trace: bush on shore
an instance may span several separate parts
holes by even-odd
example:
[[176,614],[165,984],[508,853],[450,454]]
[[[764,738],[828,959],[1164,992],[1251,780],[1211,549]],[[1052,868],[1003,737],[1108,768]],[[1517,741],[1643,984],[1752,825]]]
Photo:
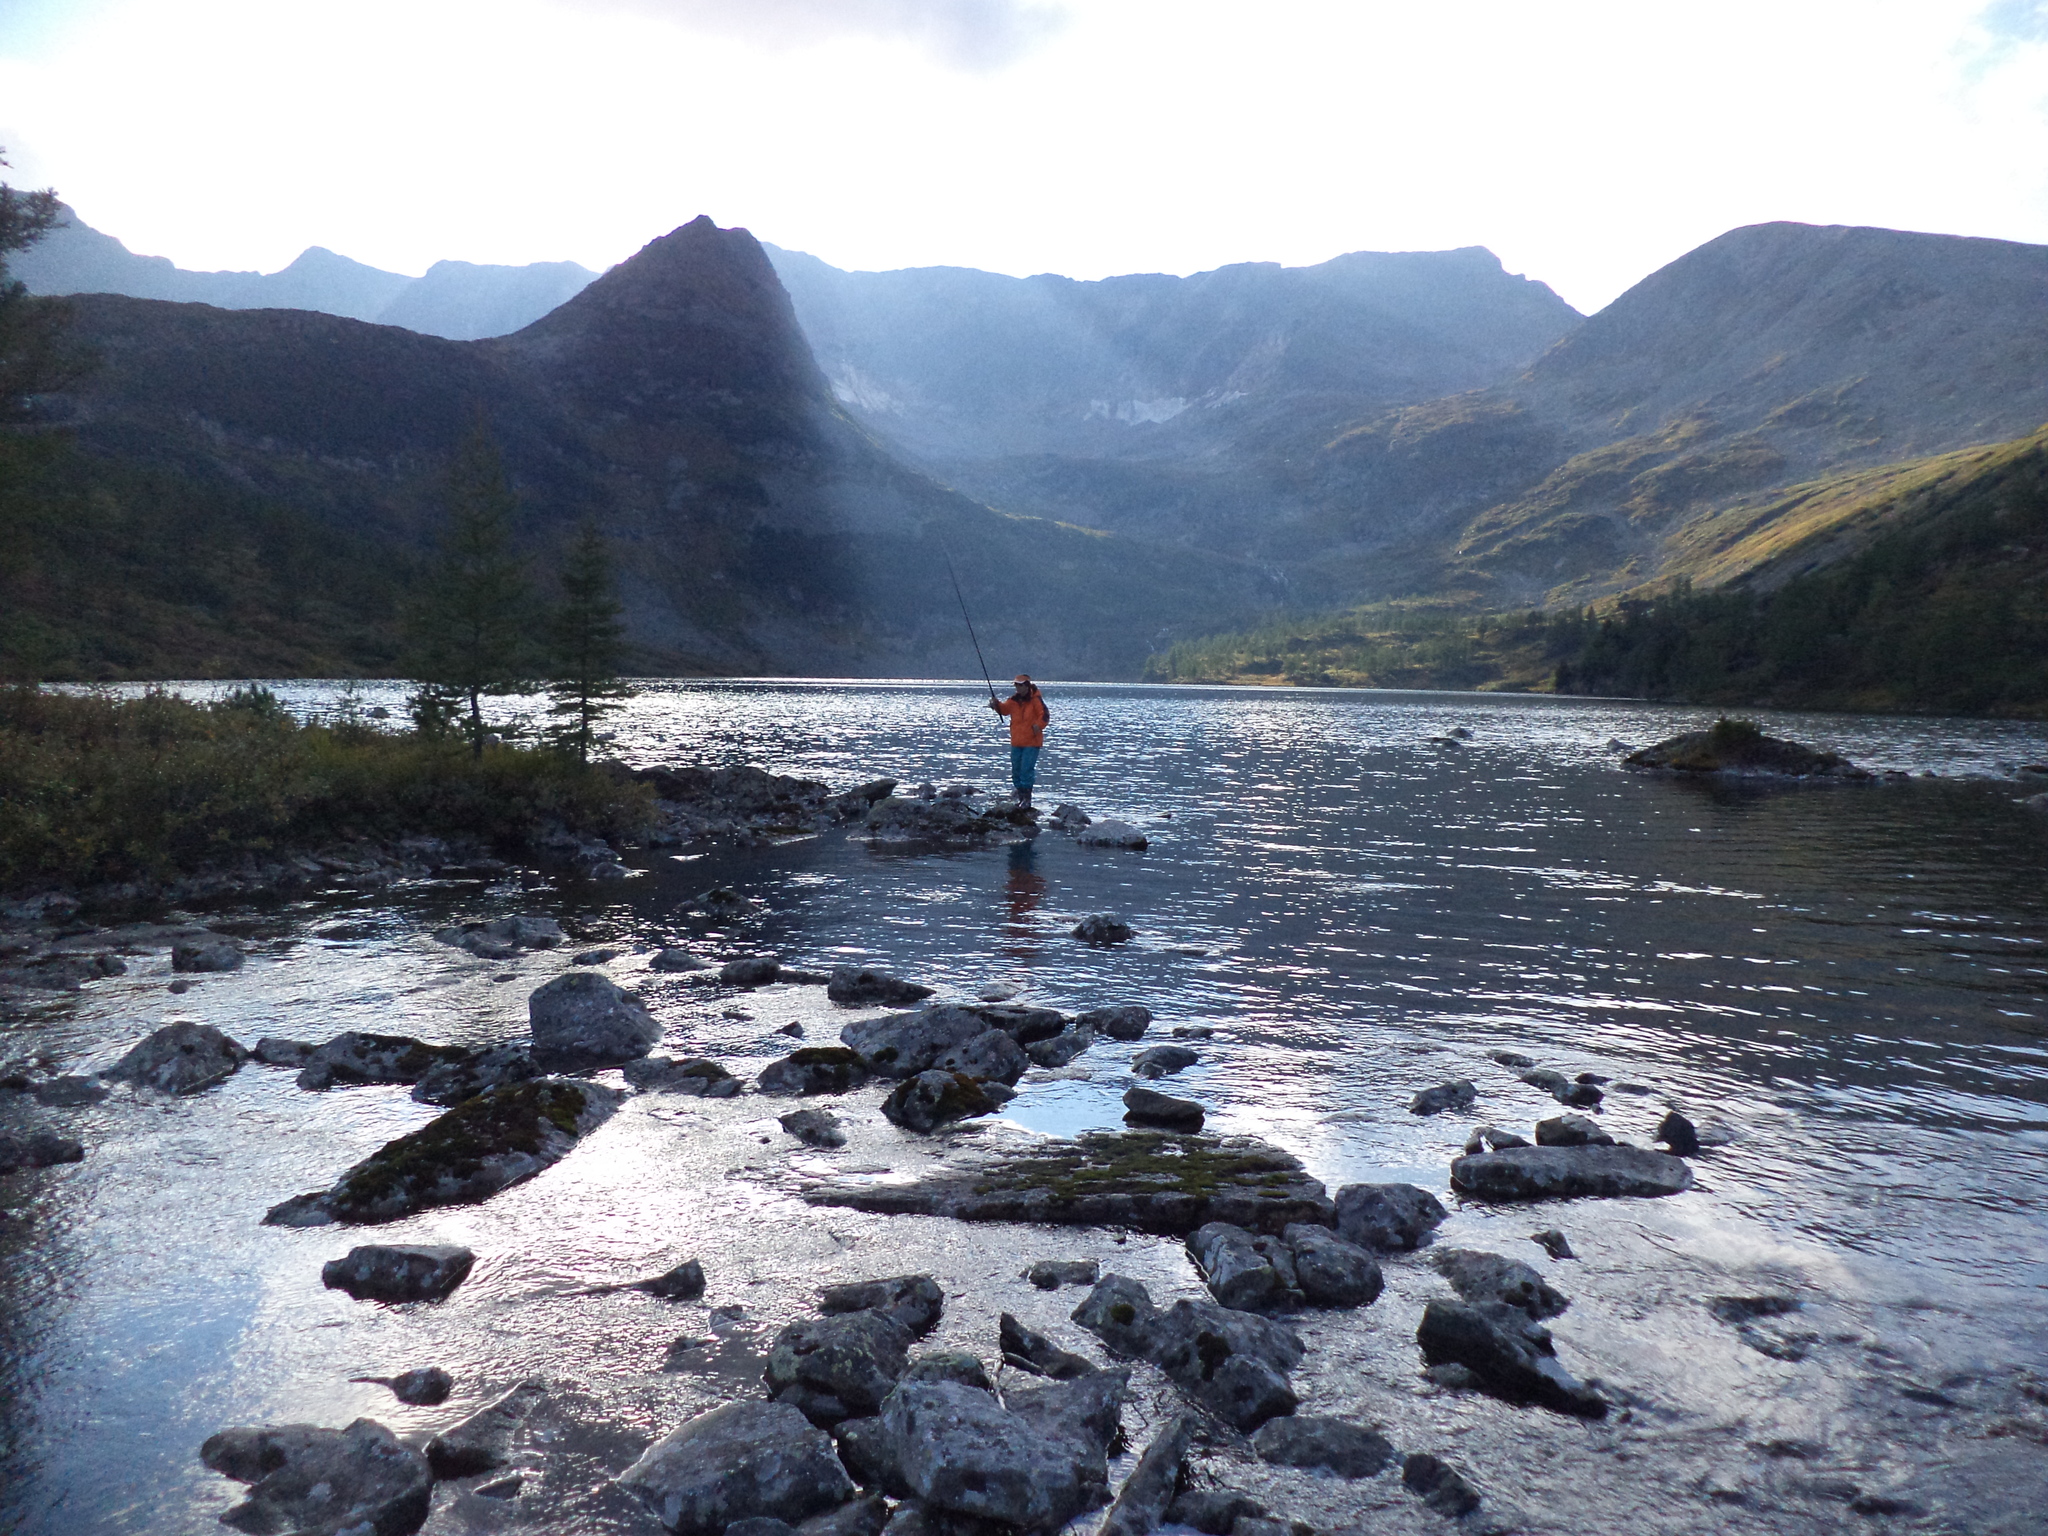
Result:
[[389,733],[358,725],[301,725],[260,688],[202,705],[156,690],[133,698],[56,693],[18,686],[0,692],[0,889],[170,876],[250,855],[420,834],[473,838],[495,846],[524,846],[550,823],[602,837],[639,831],[652,815],[648,788],[563,753],[530,747],[492,746],[477,758],[460,742]]

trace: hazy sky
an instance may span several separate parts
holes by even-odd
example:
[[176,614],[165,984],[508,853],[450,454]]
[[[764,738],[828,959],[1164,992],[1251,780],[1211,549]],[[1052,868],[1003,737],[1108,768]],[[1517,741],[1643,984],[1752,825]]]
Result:
[[1872,224],[2048,243],[2048,0],[1721,0],[1717,4],[1566,0],[506,0],[0,0],[0,133],[21,184],[54,184],[91,224],[187,267],[278,268],[311,243],[407,273],[445,256],[493,263],[570,258],[600,269],[700,212],[848,268],[958,264],[1016,273],[1190,272],[1244,259],[1306,264],[1352,249],[1426,249],[1482,244],[1589,311],[1669,259],[1733,226],[1772,219]]

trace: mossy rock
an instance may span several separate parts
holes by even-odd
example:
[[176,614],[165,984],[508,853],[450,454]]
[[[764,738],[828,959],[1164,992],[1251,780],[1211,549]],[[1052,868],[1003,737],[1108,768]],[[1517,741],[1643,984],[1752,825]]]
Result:
[[614,1111],[621,1095],[593,1084],[546,1078],[511,1085],[467,1099],[415,1132],[391,1142],[346,1172],[330,1190],[299,1196],[272,1209],[265,1218],[266,1225],[379,1224],[435,1207],[476,1203],[553,1165]]
[[950,1171],[901,1185],[822,1184],[804,1191],[809,1203],[889,1213],[941,1215],[968,1221],[1019,1221],[1059,1225],[1104,1225],[1184,1237],[1209,1221],[1225,1221],[1251,1230],[1276,1233],[1292,1222],[1329,1224],[1334,1209],[1322,1185],[1289,1153],[1253,1138],[1126,1131],[1094,1133],[991,1159],[965,1171]]

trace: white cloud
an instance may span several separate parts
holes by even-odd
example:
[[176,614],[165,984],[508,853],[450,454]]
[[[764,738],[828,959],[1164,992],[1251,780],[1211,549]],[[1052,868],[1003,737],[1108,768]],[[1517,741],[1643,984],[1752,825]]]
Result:
[[571,9],[623,9],[678,22],[686,27],[723,33],[774,48],[805,46],[847,35],[906,40],[924,48],[946,63],[972,69],[994,69],[1014,62],[1049,39],[1068,19],[1062,6],[1028,0],[556,0]]

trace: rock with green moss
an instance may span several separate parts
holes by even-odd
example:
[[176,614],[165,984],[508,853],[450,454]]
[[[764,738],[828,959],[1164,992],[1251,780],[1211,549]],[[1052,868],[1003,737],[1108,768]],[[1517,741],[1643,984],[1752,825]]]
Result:
[[415,1132],[391,1142],[347,1171],[331,1189],[295,1197],[269,1210],[264,1224],[288,1226],[383,1223],[436,1207],[476,1203],[551,1166],[612,1114],[623,1096],[616,1091],[589,1083],[547,1078],[511,1085],[464,1101]]
[[982,1082],[961,1073],[934,1070],[922,1072],[898,1085],[881,1105],[883,1116],[910,1131],[929,1132],[944,1124],[993,1113],[1001,1101],[990,1095]]
[[843,1094],[867,1081],[869,1074],[859,1055],[845,1046],[832,1047],[802,1047],[762,1069],[757,1085],[761,1093],[773,1095]]
[[1334,1210],[1324,1189],[1291,1154],[1256,1139],[1131,1130],[1088,1134],[1071,1141],[1048,1141],[899,1184],[821,1183],[803,1192],[809,1203],[888,1213],[939,1215],[967,1221],[1019,1221],[1055,1225],[1100,1225],[1184,1237],[1210,1221],[1225,1221],[1257,1232],[1278,1233],[1295,1221],[1328,1225]]

